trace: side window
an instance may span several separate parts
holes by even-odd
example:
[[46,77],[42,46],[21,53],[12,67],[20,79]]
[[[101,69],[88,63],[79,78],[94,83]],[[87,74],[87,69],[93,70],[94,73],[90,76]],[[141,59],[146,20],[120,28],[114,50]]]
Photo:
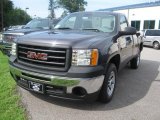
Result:
[[147,30],[145,35],[148,36],[160,36],[160,31],[158,30]]
[[145,36],[152,36],[152,34],[150,30],[147,30],[145,34]]
[[125,16],[122,15],[120,18],[120,26],[122,30],[126,27],[128,26],[128,24]]

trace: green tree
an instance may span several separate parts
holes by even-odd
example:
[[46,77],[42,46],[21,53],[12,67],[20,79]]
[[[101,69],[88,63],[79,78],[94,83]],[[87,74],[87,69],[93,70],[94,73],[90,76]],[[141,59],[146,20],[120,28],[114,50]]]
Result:
[[61,18],[63,18],[68,15],[68,13],[65,9],[65,11],[63,11],[62,15],[61,13]]
[[4,28],[5,27],[9,25],[8,20],[9,17],[11,12],[14,8],[13,9],[13,5],[12,1],[8,0],[1,0],[0,3],[1,8],[0,11],[0,20],[1,26],[0,27],[2,31],[3,27],[2,29],[2,23]]
[[19,8],[15,8],[11,13],[10,16],[10,25],[23,25],[27,23],[27,22],[31,20],[31,17],[26,13],[27,12]]
[[52,18],[55,18],[55,9],[59,8],[58,2],[54,0],[49,0],[49,5],[50,15],[48,15]]
[[57,0],[60,6],[65,9],[70,13],[74,12],[83,11],[86,9],[83,7],[87,5],[87,2],[84,0]]
[[[1,15],[0,13],[0,18],[3,18],[3,23],[3,27],[8,27],[14,25],[20,25],[25,24],[32,19],[31,18],[24,10],[23,10],[19,8],[14,8],[13,2],[9,0],[2,0],[0,1],[1,5],[0,6],[4,7],[0,9],[1,11],[0,10]],[[0,23],[2,23],[2,19],[0,19]],[[1,28],[2,24],[0,27],[0,30],[2,30],[2,26]],[[1,16],[3,15],[3,17]],[[3,14],[2,13],[3,11]]]

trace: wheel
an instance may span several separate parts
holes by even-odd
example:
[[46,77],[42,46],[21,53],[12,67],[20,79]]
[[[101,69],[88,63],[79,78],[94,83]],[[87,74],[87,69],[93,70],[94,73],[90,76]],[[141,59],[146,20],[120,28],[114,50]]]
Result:
[[154,42],[153,45],[154,50],[155,49],[159,49],[160,47],[160,43],[158,42]]
[[110,102],[113,96],[115,89],[116,84],[117,72],[116,66],[113,64],[109,64],[107,71],[105,75],[104,82],[101,89],[99,96],[99,101],[105,103],[106,103]]
[[130,67],[133,69],[137,69],[139,67],[140,61],[140,52],[137,56],[130,61]]

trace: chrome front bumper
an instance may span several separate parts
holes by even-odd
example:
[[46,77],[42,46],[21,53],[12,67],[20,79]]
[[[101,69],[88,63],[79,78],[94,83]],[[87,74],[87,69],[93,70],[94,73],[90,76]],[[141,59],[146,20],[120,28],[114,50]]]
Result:
[[99,91],[103,83],[104,79],[104,75],[99,76],[94,78],[74,78],[62,77],[50,75],[35,73],[36,72],[31,72],[24,70],[19,69],[11,65],[10,66],[10,71],[15,80],[17,79],[17,77],[29,80],[30,81],[32,81],[40,83],[49,85],[58,86],[66,87],[66,93],[68,94],[72,94],[72,92],[73,88],[77,87],[81,87],[85,89],[87,93],[87,94],[91,94],[96,92]]

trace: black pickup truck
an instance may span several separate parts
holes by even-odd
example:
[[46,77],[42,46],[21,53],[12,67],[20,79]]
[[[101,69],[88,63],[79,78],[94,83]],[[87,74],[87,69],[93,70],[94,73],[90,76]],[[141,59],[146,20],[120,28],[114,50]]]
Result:
[[130,64],[130,68],[137,69],[140,62],[140,53],[141,53],[143,44],[136,33],[136,29],[128,26],[128,22],[126,18],[123,14],[108,12],[77,12],[69,15],[62,20],[57,24],[53,30],[43,32],[43,33],[32,34],[26,35],[16,40],[12,45],[11,57],[9,61],[11,74],[16,81],[18,85],[28,90],[48,95],[53,97],[66,99],[79,100],[83,100],[90,101],[98,99],[102,102],[108,102],[112,99],[115,89],[117,77],[117,72],[127,64]]

